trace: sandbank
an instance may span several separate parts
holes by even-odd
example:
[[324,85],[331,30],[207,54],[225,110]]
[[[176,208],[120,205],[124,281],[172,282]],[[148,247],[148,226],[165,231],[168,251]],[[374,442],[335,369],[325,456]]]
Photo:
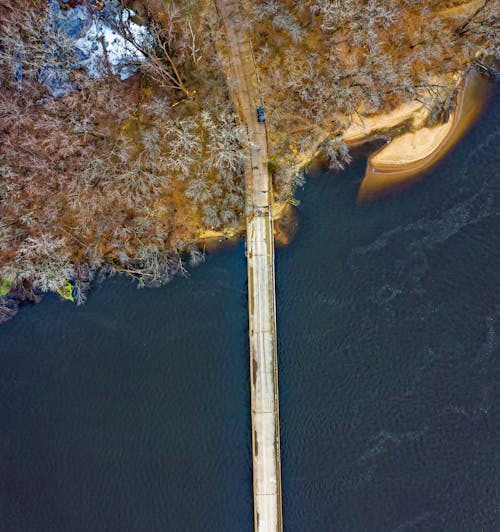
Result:
[[488,84],[484,77],[474,70],[465,77],[459,91],[455,108],[446,123],[433,127],[423,127],[396,137],[369,158],[365,175],[358,194],[358,201],[371,200],[413,182],[417,177],[430,168],[446,155],[449,151],[467,131],[483,107]]
[[422,103],[415,101],[405,103],[388,112],[371,116],[353,122],[344,132],[341,139],[348,144],[354,144],[363,141],[377,133],[385,131],[396,127],[410,120],[419,122],[425,118],[428,114]]

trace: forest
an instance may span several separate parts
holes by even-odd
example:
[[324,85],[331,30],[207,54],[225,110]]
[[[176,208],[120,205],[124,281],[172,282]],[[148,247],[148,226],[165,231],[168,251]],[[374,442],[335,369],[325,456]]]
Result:
[[[244,190],[245,138],[229,97],[223,29],[213,2],[162,0],[0,0],[0,322],[13,316],[20,301],[37,301],[44,292],[52,291],[81,305],[96,275],[125,274],[136,278],[140,286],[158,286],[203,260],[200,238],[205,234],[239,234],[244,226]],[[270,148],[270,165],[277,200],[293,202],[294,189],[301,180],[301,164],[319,150],[328,156],[331,167],[340,169],[351,160],[342,134],[353,120],[386,112],[403,102],[418,100],[430,109],[429,121],[446,120],[461,76],[472,66],[491,74],[498,56],[498,3],[488,0],[470,2],[433,0],[271,0],[251,2],[243,0],[244,20],[251,34],[266,109]]]

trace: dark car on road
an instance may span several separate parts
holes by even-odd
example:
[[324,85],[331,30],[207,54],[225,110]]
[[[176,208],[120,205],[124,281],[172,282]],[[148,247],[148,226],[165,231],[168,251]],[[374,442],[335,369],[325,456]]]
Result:
[[258,106],[260,107],[257,107],[257,114],[258,122],[261,123],[265,123],[265,114],[264,109],[262,106]]

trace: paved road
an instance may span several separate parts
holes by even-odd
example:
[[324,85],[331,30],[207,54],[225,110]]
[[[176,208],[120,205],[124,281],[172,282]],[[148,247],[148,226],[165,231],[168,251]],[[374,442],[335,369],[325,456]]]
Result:
[[261,105],[258,79],[253,57],[249,36],[241,23],[243,19],[238,2],[234,0],[216,0],[218,11],[225,27],[229,56],[228,75],[234,103],[242,123],[247,129],[249,159],[246,165],[246,205],[247,239],[246,246],[248,277],[251,400],[253,467],[254,527],[257,532],[282,532],[282,516],[277,352],[273,221],[272,216],[272,192],[267,163],[267,139],[265,126],[257,121],[256,108]]

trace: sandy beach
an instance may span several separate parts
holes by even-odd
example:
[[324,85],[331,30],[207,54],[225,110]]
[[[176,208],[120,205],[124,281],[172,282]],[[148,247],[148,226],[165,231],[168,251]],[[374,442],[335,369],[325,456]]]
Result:
[[465,77],[460,88],[455,108],[449,117],[447,122],[433,127],[424,127],[408,132],[396,137],[369,158],[365,175],[358,194],[358,201],[364,201],[376,198],[408,184],[413,181],[447,154],[466,132],[476,118],[483,107],[488,86],[488,81],[476,71],[473,71]]

